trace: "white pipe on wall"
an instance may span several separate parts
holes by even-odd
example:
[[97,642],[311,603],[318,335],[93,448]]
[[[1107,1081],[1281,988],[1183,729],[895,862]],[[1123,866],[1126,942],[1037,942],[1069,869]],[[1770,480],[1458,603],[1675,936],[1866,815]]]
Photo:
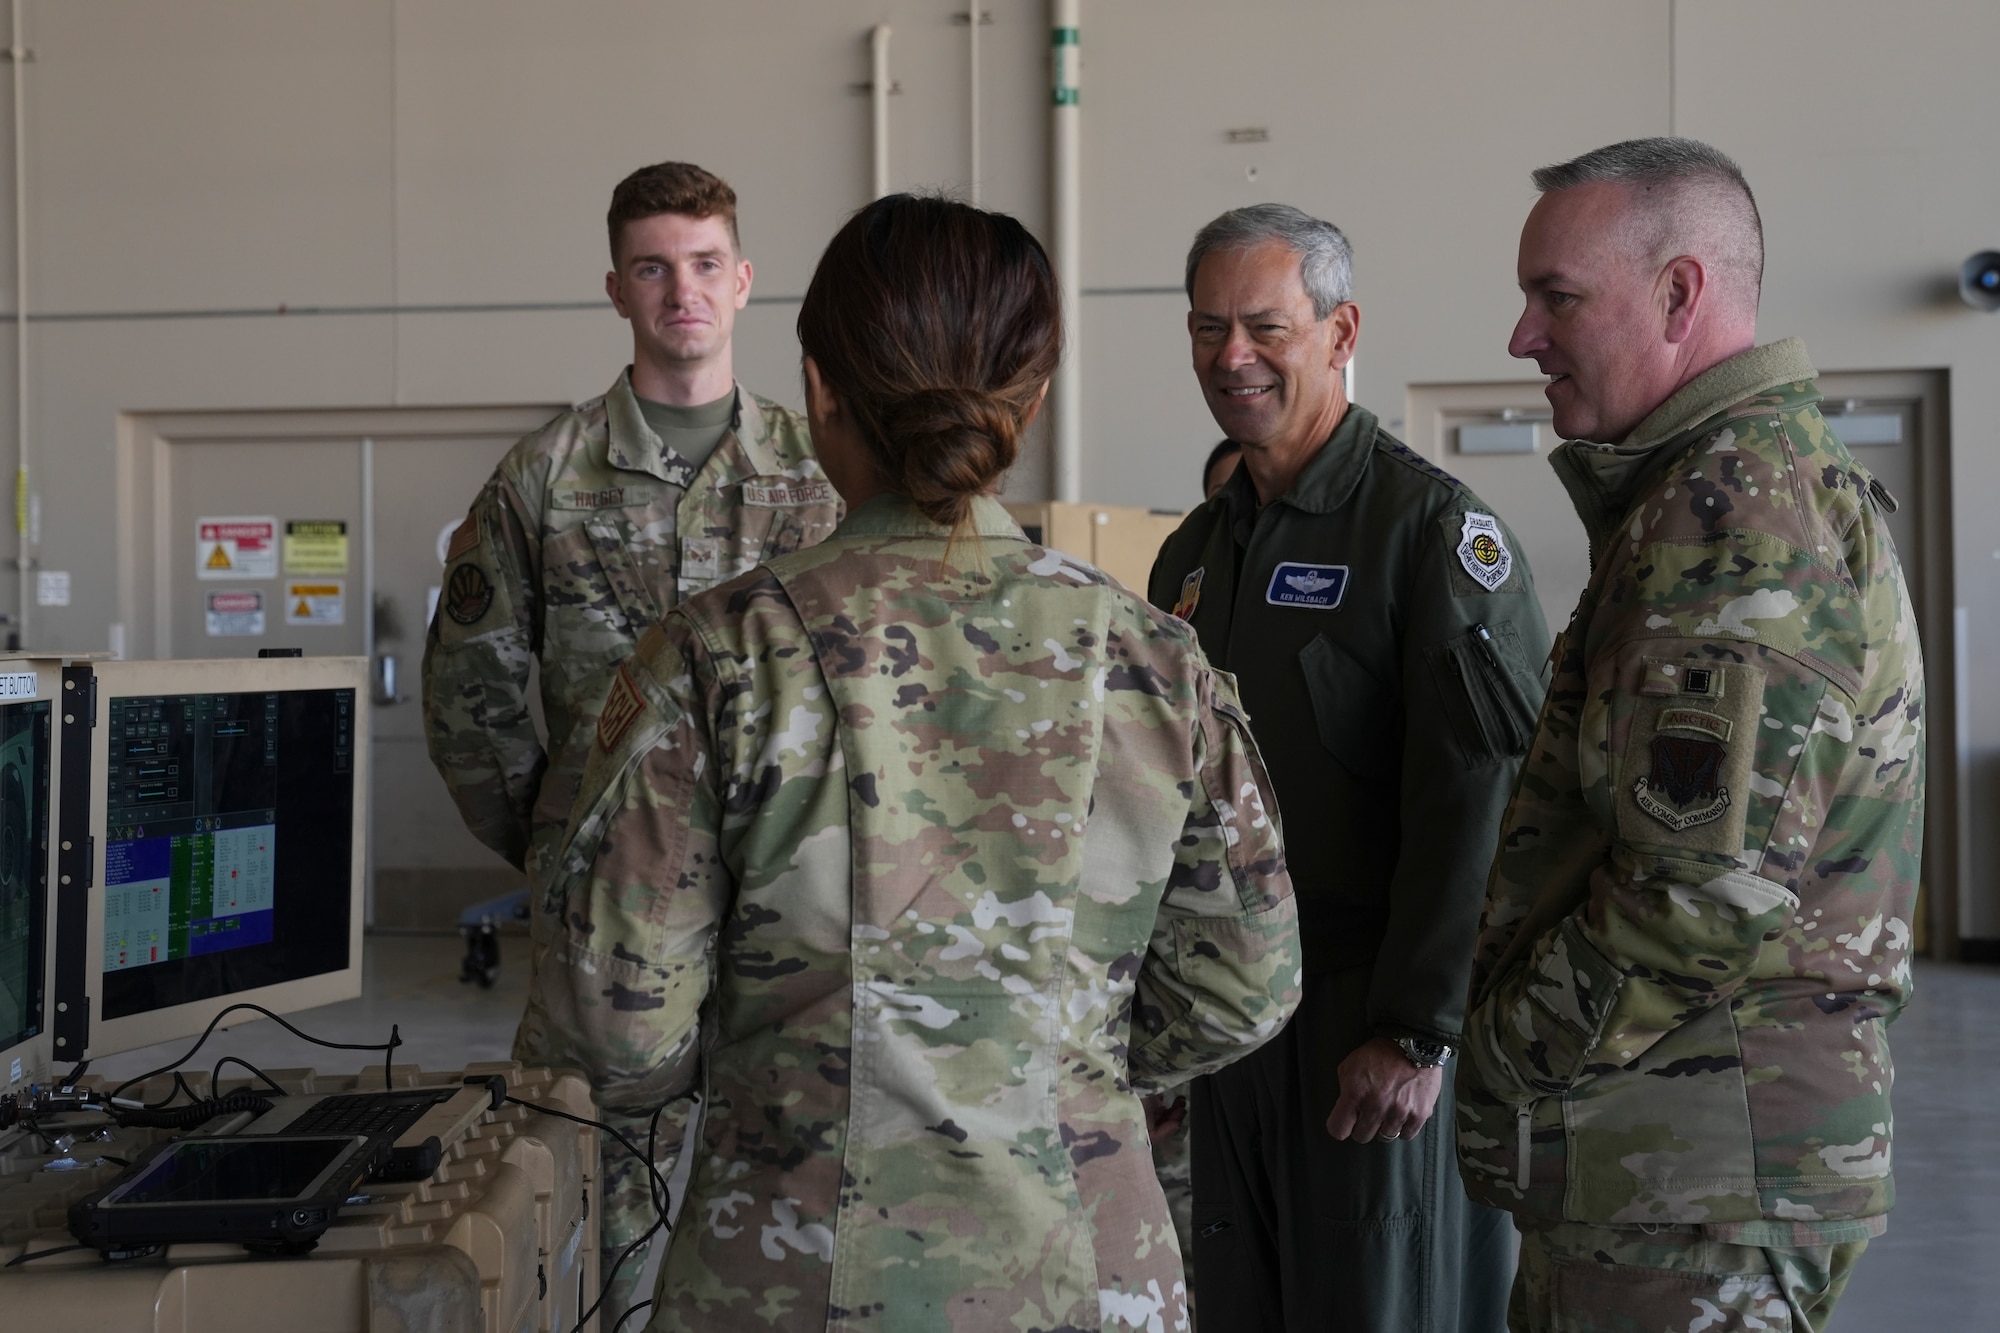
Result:
[[980,36],[982,17],[978,0],[969,0],[968,26],[970,34],[969,43],[969,147],[970,151],[969,202],[976,208],[981,200],[981,175],[980,106],[981,101]]
[[1052,56],[1052,172],[1051,209],[1055,272],[1067,325],[1066,351],[1054,382],[1054,498],[1067,503],[1082,500],[1081,322],[1081,229],[1080,114],[1078,102],[1080,0],[1051,0]]
[[32,576],[32,542],[28,518],[30,453],[28,399],[27,299],[25,286],[28,268],[27,255],[26,153],[24,68],[30,56],[23,37],[22,0],[12,0],[9,56],[12,68],[14,168],[15,253],[14,280],[17,428],[16,520],[17,526],[17,631],[24,646],[27,642]]
[[889,155],[889,99],[891,92],[889,57],[891,28],[884,23],[873,28],[870,35],[871,61],[871,81],[870,88],[873,118],[873,167],[872,198],[881,198],[890,192]]

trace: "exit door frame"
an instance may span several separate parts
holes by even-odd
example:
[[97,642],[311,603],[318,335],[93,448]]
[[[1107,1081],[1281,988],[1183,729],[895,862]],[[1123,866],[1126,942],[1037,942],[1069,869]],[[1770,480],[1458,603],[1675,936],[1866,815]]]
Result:
[[[1817,381],[1824,412],[1845,400],[1911,405],[1917,494],[1896,497],[1905,504],[1914,501],[1921,518],[1913,550],[1899,551],[1906,565],[1914,561],[1922,573],[1922,596],[1913,596],[1925,664],[1926,789],[1921,878],[1930,957],[1956,961],[1961,953],[1964,893],[1972,865],[1970,683],[1965,614],[1957,598],[1949,370],[1941,369],[1821,371]],[[1856,458],[1866,468],[1868,448],[1862,447]],[[1828,412],[1832,429],[1839,434],[1838,416]]]
[[[525,403],[489,406],[121,412],[118,417],[115,468],[117,609],[123,632],[122,657],[159,658],[173,655],[170,612],[176,540],[169,451],[176,446],[222,443],[285,445],[306,442],[355,443],[362,452],[361,597],[358,608],[372,686],[375,668],[373,511],[373,456],[376,443],[487,436],[522,436],[567,408],[567,404]],[[375,855],[372,792],[366,795],[366,924],[373,926],[375,914]]]

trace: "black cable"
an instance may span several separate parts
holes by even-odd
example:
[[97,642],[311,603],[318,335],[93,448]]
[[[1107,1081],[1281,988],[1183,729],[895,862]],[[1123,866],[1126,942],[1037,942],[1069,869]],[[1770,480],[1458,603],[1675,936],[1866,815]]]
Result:
[[[656,1205],[656,1223],[626,1248],[608,1270],[597,1299],[582,1316],[572,1333],[578,1333],[595,1315],[612,1290],[619,1271],[632,1255],[663,1229],[672,1234],[666,1219],[671,1197],[667,1183],[655,1164],[650,1152],[644,1154],[618,1129],[602,1121],[580,1116],[537,1102],[508,1095],[506,1101],[540,1113],[599,1129],[613,1137],[644,1166],[651,1178],[650,1194]],[[673,1098],[656,1109],[649,1124],[648,1148],[654,1147],[659,1118]]]
[[181,1057],[168,1065],[128,1079],[109,1094],[107,1100],[115,1100],[129,1088],[159,1075],[176,1071],[196,1054],[224,1017],[238,1010],[251,1010],[273,1020],[297,1037],[312,1044],[331,1049],[381,1051],[385,1053],[385,1088],[392,1088],[390,1068],[394,1050],[404,1043],[399,1034],[399,1026],[392,1024],[391,1037],[387,1043],[342,1043],[312,1037],[291,1024],[281,1016],[263,1006],[247,1002],[237,1002],[218,1012],[191,1048]]
[[643,1234],[628,1245],[611,1267],[597,1299],[582,1315],[571,1333],[579,1333],[590,1322],[609,1295],[616,1280],[617,1273],[636,1251],[649,1243],[660,1230],[667,1225],[663,1216]]
[[91,1062],[88,1058],[76,1064],[72,1069],[57,1085],[59,1091],[70,1091],[87,1070]]
[[210,1099],[217,1097],[217,1087],[220,1073],[225,1064],[237,1064],[249,1071],[253,1076],[262,1080],[268,1089],[276,1095],[282,1096],[287,1095],[287,1090],[269,1075],[240,1057],[225,1056],[216,1062],[211,1072]]
[[142,1102],[142,1108],[149,1111],[162,1109],[172,1105],[177,1097],[185,1095],[189,1102],[198,1102],[200,1099],[177,1070],[174,1074],[173,1084],[164,1097],[155,1102]]
[[89,1248],[81,1244],[71,1244],[37,1251],[25,1252],[6,1262],[4,1266],[10,1268],[34,1260],[58,1254]]
[[[656,1200],[664,1198],[670,1200],[670,1193],[665,1180],[650,1157],[642,1154],[639,1148],[619,1130],[604,1122],[576,1115],[545,1104],[508,1095],[503,1100],[540,1113],[599,1129],[609,1134],[630,1153],[642,1163],[650,1175],[655,1189],[653,1196]],[[659,1225],[665,1225],[664,1218],[665,1208],[659,1208],[662,1218]]]
[[614,1326],[612,1333],[622,1333],[626,1326],[626,1322],[635,1314],[652,1306],[654,1302],[649,1299],[627,1309]]
[[190,1104],[163,1109],[114,1107],[110,1113],[120,1125],[131,1127],[190,1129],[200,1126],[217,1115],[250,1112],[261,1114],[272,1109],[272,1103],[266,1098],[248,1089],[237,1089],[222,1097],[196,1101]]
[[[662,1103],[650,1117],[647,1138],[647,1160],[654,1163],[657,1159],[657,1132],[661,1116],[669,1103]],[[669,1210],[669,1200],[656,1188],[651,1192],[657,1214],[663,1218]],[[658,1181],[657,1172],[654,1172],[656,1186]]]

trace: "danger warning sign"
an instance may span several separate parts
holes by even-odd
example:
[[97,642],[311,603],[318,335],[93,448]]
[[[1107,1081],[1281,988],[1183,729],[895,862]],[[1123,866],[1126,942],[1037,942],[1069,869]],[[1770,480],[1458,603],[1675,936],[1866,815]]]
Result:
[[278,575],[278,520],[274,517],[202,517],[197,519],[196,573],[200,579],[242,579],[273,578]]

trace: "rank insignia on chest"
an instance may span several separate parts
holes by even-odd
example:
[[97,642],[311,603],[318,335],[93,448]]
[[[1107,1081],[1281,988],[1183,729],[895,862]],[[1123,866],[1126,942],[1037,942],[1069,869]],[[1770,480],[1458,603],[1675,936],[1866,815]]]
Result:
[[1305,609],[1332,610],[1340,606],[1349,578],[1349,566],[1280,562],[1274,570],[1265,596],[1268,604]]
[[1183,580],[1178,598],[1172,610],[1174,616],[1185,621],[1190,620],[1198,605],[1205,573],[1205,567],[1198,567]]
[[1513,558],[1495,516],[1468,511],[1463,514],[1460,543],[1455,553],[1469,576],[1488,591],[1497,590],[1510,576]]
[[1719,782],[1726,748],[1715,740],[1659,735],[1651,740],[1651,769],[1633,785],[1634,799],[1641,810],[1676,833],[1720,819],[1732,803],[1729,790]]

